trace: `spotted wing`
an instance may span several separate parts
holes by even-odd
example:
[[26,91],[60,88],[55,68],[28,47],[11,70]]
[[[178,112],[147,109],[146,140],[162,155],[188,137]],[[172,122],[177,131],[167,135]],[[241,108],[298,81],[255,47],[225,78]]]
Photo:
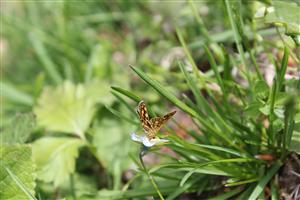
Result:
[[148,112],[145,104],[144,101],[141,101],[138,106],[137,111],[138,114],[141,122],[141,124],[143,128],[147,133],[152,129],[150,120]]
[[177,111],[172,111],[174,112],[171,112],[167,114],[162,117],[157,117],[153,118],[150,120],[152,129],[153,129],[153,132],[157,133],[162,127],[176,112]]

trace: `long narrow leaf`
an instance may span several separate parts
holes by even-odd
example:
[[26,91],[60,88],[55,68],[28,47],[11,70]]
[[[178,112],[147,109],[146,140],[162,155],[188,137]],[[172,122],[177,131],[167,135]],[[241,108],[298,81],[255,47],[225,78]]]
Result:
[[[229,18],[230,22],[234,35],[235,42],[237,46],[238,52],[239,52],[242,64],[243,65],[241,70],[246,77],[250,85],[251,85],[251,79],[249,74],[246,70],[245,68],[247,67],[246,61],[244,53],[244,51],[243,47],[241,43],[241,37],[239,34],[238,30],[237,25],[234,20],[232,11],[231,4],[229,0],[225,0],[225,4],[226,8]],[[249,69],[248,71],[250,71]]]
[[207,90],[205,78],[201,72],[199,71],[195,62],[191,55],[191,53],[190,53],[184,40],[183,37],[181,30],[178,28],[176,28],[176,32],[182,46],[188,59],[192,66],[193,70],[200,82],[202,87],[203,87]]
[[121,104],[125,105],[125,106],[132,114],[136,115],[136,113],[130,104],[125,101],[119,94],[119,93],[115,91],[111,91],[112,94],[119,100]]
[[217,68],[217,66],[216,62],[209,49],[206,45],[204,45],[204,49],[208,57],[208,59],[213,70],[215,74],[215,76],[219,85],[220,86],[223,93],[223,95],[224,95],[228,94],[226,93],[223,81]]
[[249,198],[249,200],[256,200],[261,193],[263,192],[264,188],[266,185],[274,175],[279,169],[281,167],[282,163],[275,163],[277,164],[273,165],[266,175],[261,178],[261,179],[251,194]]
[[34,102],[33,97],[19,90],[13,86],[9,84],[2,82],[0,82],[1,96],[5,97],[11,101],[14,102],[29,106],[32,106]]
[[280,71],[278,75],[278,85],[277,90],[280,91],[284,81],[284,77],[287,69],[288,63],[289,52],[287,47],[285,47],[284,51],[284,55],[282,60],[281,65]]
[[128,121],[128,122],[133,124],[135,125],[139,125],[139,122],[137,121],[132,120],[132,119],[127,117],[127,116],[124,115],[120,112],[112,108],[106,107],[106,109],[107,109],[113,114],[121,119]]
[[237,187],[239,188],[236,188],[230,191],[215,197],[208,199],[211,200],[223,200],[230,199],[234,196],[240,193],[241,192],[241,188]]
[[138,103],[139,102],[143,99],[139,97],[133,93],[129,91],[118,87],[114,87],[112,86],[111,88],[116,91],[119,92],[119,93],[124,95],[136,102]]
[[54,83],[58,84],[62,82],[62,78],[55,63],[53,62],[48,53],[44,45],[36,33],[32,32],[29,36],[29,40],[30,39],[32,43],[36,53],[47,73]]

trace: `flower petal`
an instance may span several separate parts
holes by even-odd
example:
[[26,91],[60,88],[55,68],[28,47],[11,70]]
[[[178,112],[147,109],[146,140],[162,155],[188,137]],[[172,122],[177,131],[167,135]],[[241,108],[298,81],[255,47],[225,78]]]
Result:
[[155,139],[150,140],[146,137],[144,137],[143,141],[142,141],[144,145],[144,146],[149,147],[151,147],[155,145],[156,143],[157,142],[153,140]]
[[161,139],[157,138],[159,139],[152,139],[151,141],[155,142],[155,144],[157,144],[169,142],[169,140],[165,139]]
[[167,139],[160,139],[160,143],[165,143],[170,141]]
[[146,136],[144,140],[143,139],[143,144],[147,147],[151,147],[158,144],[164,143],[169,141],[170,140],[162,139],[153,139],[149,140]]
[[131,139],[134,141],[139,142],[143,142],[144,136],[140,136],[133,132],[131,135]]

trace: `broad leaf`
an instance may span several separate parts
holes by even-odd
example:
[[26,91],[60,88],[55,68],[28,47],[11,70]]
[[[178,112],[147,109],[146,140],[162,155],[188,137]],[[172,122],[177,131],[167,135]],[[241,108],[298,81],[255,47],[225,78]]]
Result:
[[16,143],[25,143],[26,141],[29,137],[35,126],[35,119],[33,113],[28,113],[24,114],[17,114],[13,119],[8,126],[4,128],[4,130],[2,134],[2,142],[5,143],[11,143],[9,144]]
[[131,162],[127,155],[131,152],[137,152],[139,146],[132,142],[130,138],[130,133],[131,129],[127,126],[121,122],[117,126],[114,120],[106,118],[101,121],[95,124],[95,126],[91,129],[94,135],[93,140],[93,145],[96,147],[98,160],[99,159],[102,164],[109,172],[113,174],[115,179],[114,184],[115,189],[119,188],[120,184],[121,175],[123,170],[128,169],[128,167]]
[[34,110],[37,116],[37,121],[39,125],[44,126],[49,130],[54,131],[63,132],[77,135],[84,139],[84,133],[88,127],[94,114],[96,110],[96,103],[104,103],[109,104],[111,101],[107,97],[109,93],[109,87],[106,82],[93,82],[83,85],[81,84],[75,85],[67,80],[66,82],[56,88],[49,87],[44,90],[41,96],[38,101],[38,105],[36,106]]
[[269,87],[265,81],[257,81],[255,84],[254,88],[254,92],[255,96],[259,99],[264,99],[268,97],[269,92],[270,88]]
[[33,147],[33,157],[35,162],[37,166],[37,171],[38,179],[42,180],[46,182],[54,182],[54,186],[58,186],[69,178],[69,175],[75,171],[75,161],[78,156],[78,149],[85,143],[81,140],[76,138],[62,137],[44,137],[34,142]]
[[[34,167],[32,160],[32,151],[30,146],[24,145],[1,145],[0,148],[1,161],[0,164],[0,199],[21,200],[27,200],[28,196],[25,191],[27,191],[31,194],[34,195],[35,182],[35,178]],[[22,189],[18,184],[9,173],[9,172],[15,176],[22,185]]]
[[278,26],[283,26],[286,28],[286,32],[289,34],[300,34],[300,20],[299,22],[300,16],[300,8],[296,3],[280,1],[273,1],[275,10],[274,12],[269,12],[265,17],[265,22],[274,24]]

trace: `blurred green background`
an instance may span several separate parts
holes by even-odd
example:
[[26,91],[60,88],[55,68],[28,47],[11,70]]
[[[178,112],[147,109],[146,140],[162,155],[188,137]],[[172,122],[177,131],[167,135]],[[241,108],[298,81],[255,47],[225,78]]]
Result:
[[[281,61],[284,53],[283,46],[287,46],[290,51],[289,66],[292,76],[299,72],[299,20],[297,13],[300,7],[291,1],[286,4],[275,5],[276,15],[264,15],[265,9],[275,3],[269,0],[255,1],[232,1],[234,17],[242,25],[233,30],[224,1],[108,1],[62,1],[1,1],[1,36],[0,40],[1,68],[1,130],[11,133],[1,135],[10,146],[0,152],[18,152],[22,148],[21,153],[5,159],[17,164],[13,170],[17,176],[23,165],[28,169],[24,178],[27,188],[40,199],[58,199],[65,198],[93,199],[99,190],[108,196],[114,196],[108,192],[124,190],[132,183],[132,188],[152,188],[147,178],[135,176],[133,171],[136,167],[133,156],[138,154],[139,146],[130,141],[130,132],[142,132],[135,110],[137,102],[128,99],[117,92],[121,88],[133,92],[137,100],[144,99],[151,108],[152,113],[163,114],[174,108],[167,100],[140,79],[129,66],[134,66],[162,84],[178,98],[184,98],[183,95],[194,98],[178,65],[180,59],[189,72],[193,68],[190,55],[199,70],[205,74],[207,83],[215,83],[214,70],[203,45],[207,45],[211,50],[215,60],[223,66],[222,78],[230,80],[233,73],[244,60],[236,58],[241,49],[235,45],[237,31],[242,39],[242,46],[246,51],[246,72],[248,65],[254,66],[252,59],[256,58],[261,71],[261,75],[270,86],[273,77],[269,74],[275,71],[268,68],[268,64],[275,60]],[[22,199],[24,194],[15,186],[11,186],[14,181],[1,182],[9,186],[11,190],[1,191],[4,198]],[[192,123],[190,118],[181,112],[176,115],[177,122],[183,126],[188,126]],[[143,199],[152,194],[136,192],[131,196]],[[166,195],[176,188],[176,184],[165,182],[169,185]],[[256,71],[247,71],[251,80],[256,81]],[[156,161],[155,155],[150,165],[170,159],[161,157]],[[244,78],[237,81],[240,86],[245,85]],[[187,196],[188,199],[198,198],[194,196]],[[218,89],[212,89],[213,93],[218,93]],[[251,54],[251,48],[258,54]],[[20,147],[19,144],[30,144]],[[175,131],[179,136],[181,131]],[[19,162],[18,157],[24,158]]]

